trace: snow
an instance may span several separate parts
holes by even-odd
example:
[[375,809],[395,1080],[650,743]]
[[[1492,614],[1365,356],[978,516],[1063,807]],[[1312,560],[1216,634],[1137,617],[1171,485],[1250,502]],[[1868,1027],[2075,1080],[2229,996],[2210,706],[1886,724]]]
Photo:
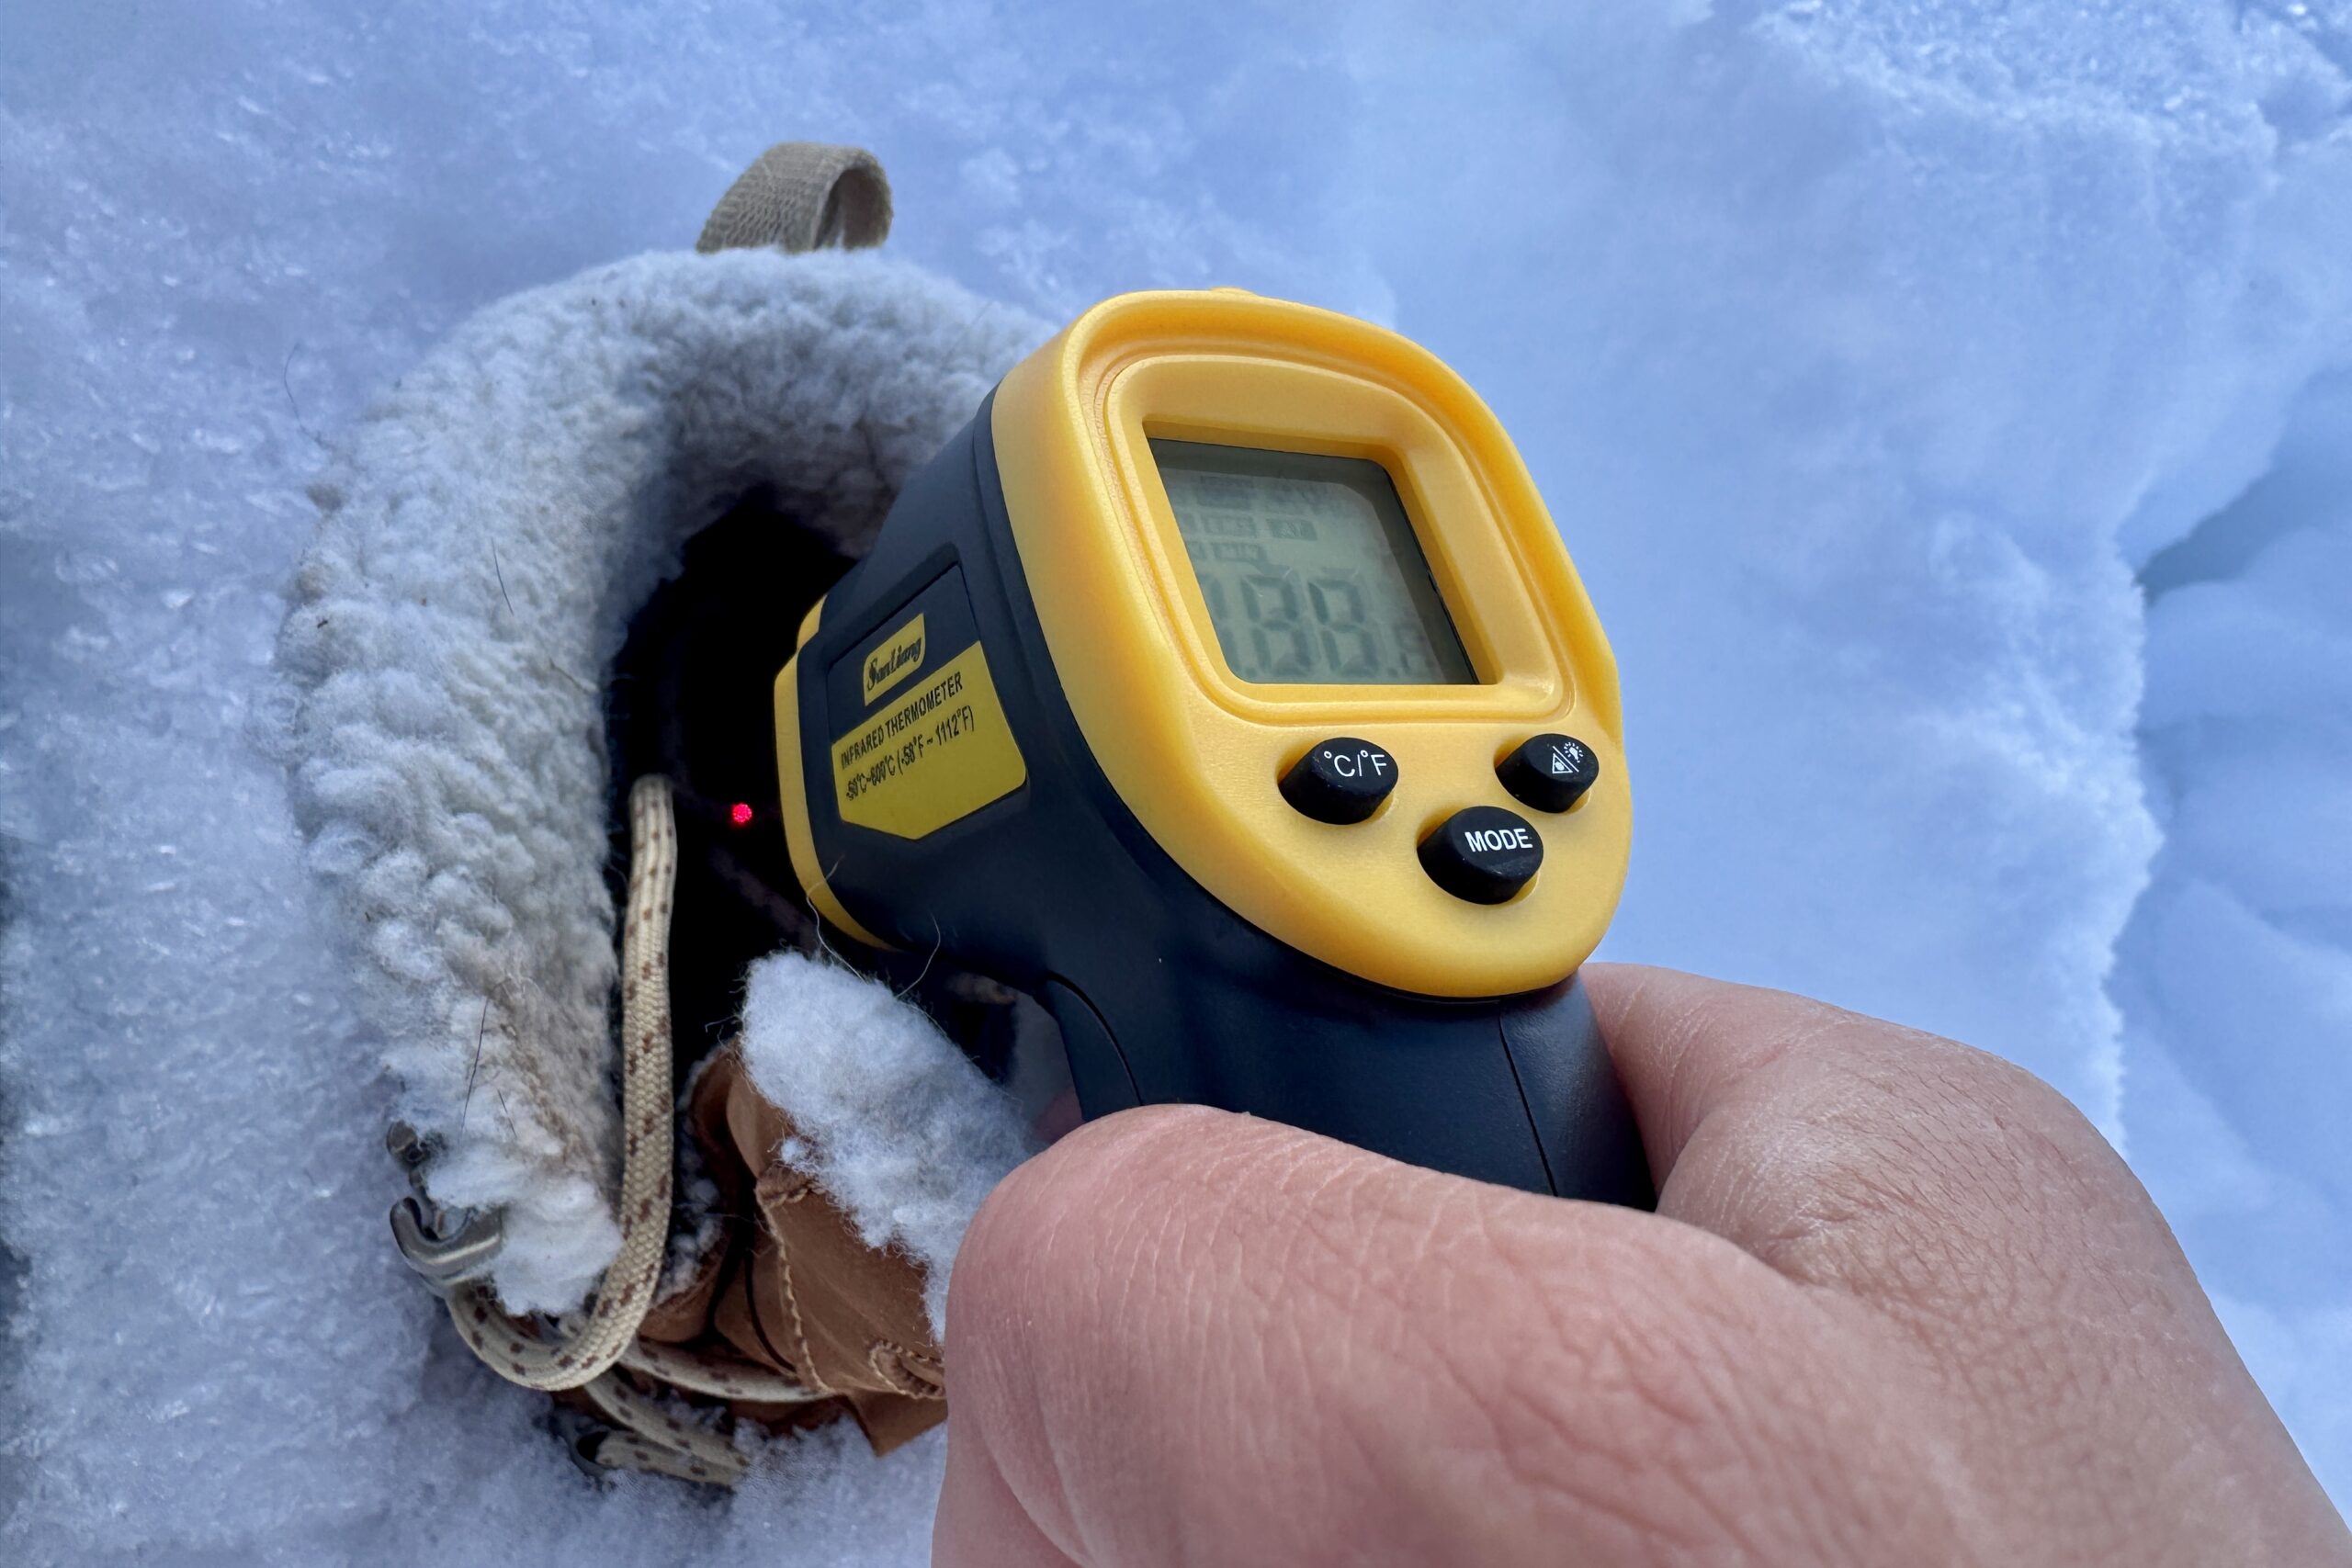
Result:
[[2352,749],[2352,377],[2338,373],[2312,381],[2290,406],[2285,432],[2263,476],[2148,563],[2147,689],[2139,732],[2165,841],[2117,952],[2130,1062],[2123,1113],[2141,1170],[2190,1250],[2247,1360],[2342,1500],[2352,1471],[2352,1404],[2344,1389],[2352,1349],[2352,1251],[2343,1245],[2352,1210],[2352,1165],[2344,1145],[2352,1020],[2352,793],[2344,781]]
[[[786,953],[763,960],[749,970],[742,1012],[741,1050],[752,1081],[764,1098],[790,1116],[797,1131],[781,1156],[816,1179],[871,1247],[890,1247],[922,1264],[929,1275],[926,1305],[935,1334],[944,1345],[949,1268],[972,1217],[995,1185],[1036,1147],[1016,1095],[990,1085],[921,1011],[887,989],[832,964]],[[1031,1034],[1015,1077],[1034,1075],[1040,1037]]]
[[1197,28],[1185,11],[944,1],[886,19],[865,6],[221,4],[115,8],[21,0],[0,17],[0,1193],[4,1542],[28,1562],[921,1562],[936,1443],[876,1468],[828,1438],[768,1458],[750,1493],[714,1506],[655,1481],[592,1489],[534,1422],[540,1404],[470,1368],[390,1253],[381,1217],[399,1183],[378,1145],[391,1096],[303,874],[281,775],[254,739],[275,722],[268,657],[325,443],[468,312],[503,293],[690,237],[726,181],[768,141],[811,134],[875,147],[898,187],[896,253],[1048,319],[1124,287],[1234,283],[1389,320],[1452,361],[1518,434],[1611,630],[1623,670],[1639,813],[1633,877],[1610,952],[1807,989],[1995,1047],[2059,1084],[2123,1145],[2180,1232],[2255,1369],[2339,1499],[2352,1497],[2352,1169],[2339,1131],[2352,1104],[2352,4],[2076,0],[1604,0],[1571,8],[1253,7]]

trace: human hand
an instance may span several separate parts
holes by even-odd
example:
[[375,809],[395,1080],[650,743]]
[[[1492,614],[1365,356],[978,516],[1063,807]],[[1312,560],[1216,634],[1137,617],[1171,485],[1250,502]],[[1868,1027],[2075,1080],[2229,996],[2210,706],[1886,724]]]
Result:
[[954,1270],[948,1323],[949,1461],[933,1546],[941,1568],[1026,1564],[1461,1563],[2352,1563],[2352,1540],[2237,1358],[2166,1226],[2122,1161],[2075,1111],[2041,1081],[1981,1052],[1795,997],[1655,970],[1594,964],[1587,982],[1660,1180],[1657,1215],[1534,1196],[1415,1168],[1276,1124],[1193,1108],[1149,1108],[1089,1124],[1013,1173],[979,1212]]

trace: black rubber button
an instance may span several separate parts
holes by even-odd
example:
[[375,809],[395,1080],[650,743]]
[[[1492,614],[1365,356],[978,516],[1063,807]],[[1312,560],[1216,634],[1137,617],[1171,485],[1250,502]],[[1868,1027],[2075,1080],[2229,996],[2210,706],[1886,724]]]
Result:
[[1567,735],[1546,733],[1531,737],[1503,758],[1497,767],[1499,780],[1512,796],[1534,809],[1555,813],[1567,811],[1595,784],[1600,773],[1598,760],[1589,746]]
[[1456,812],[1419,843],[1419,857],[1425,870],[1442,889],[1470,902],[1491,905],[1508,902],[1536,874],[1543,859],[1543,842],[1531,823],[1515,813],[1498,807],[1474,806]]
[[1399,772],[1395,759],[1385,749],[1359,739],[1343,737],[1324,740],[1312,748],[1281,778],[1279,789],[1284,799],[1301,813],[1318,821],[1342,825],[1362,822],[1373,815],[1395,787]]

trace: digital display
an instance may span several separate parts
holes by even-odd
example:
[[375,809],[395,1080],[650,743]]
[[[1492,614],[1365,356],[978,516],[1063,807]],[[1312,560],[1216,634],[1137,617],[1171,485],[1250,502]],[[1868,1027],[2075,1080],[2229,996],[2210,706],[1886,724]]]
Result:
[[1258,683],[1471,684],[1476,680],[1390,476],[1379,463],[1364,459],[1152,438],[1151,448],[1227,664],[1238,679]]

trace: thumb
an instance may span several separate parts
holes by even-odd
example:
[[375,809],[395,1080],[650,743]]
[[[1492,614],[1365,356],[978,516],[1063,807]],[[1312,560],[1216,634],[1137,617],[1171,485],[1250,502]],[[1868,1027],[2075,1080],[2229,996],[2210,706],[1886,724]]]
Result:
[[[933,1546],[942,1568],[1054,1563],[1612,1561],[1707,1553],[1713,1521],[1742,1520],[1746,1488],[1795,1487],[1808,1472],[1869,1483],[1867,1419],[1825,1453],[1833,1424],[1870,1403],[1839,1370],[1838,1328],[1775,1274],[1719,1238],[1652,1215],[1524,1194],[1414,1168],[1277,1124],[1193,1108],[1149,1108],[1089,1124],[1015,1172],[980,1210],[955,1267],[948,1318],[949,1459]],[[1815,1378],[1807,1395],[1750,1388],[1753,1345],[1770,1319],[1770,1337]],[[1756,1500],[1762,1517],[1790,1518],[1786,1493]],[[1716,1548],[1756,1546],[1752,1516]]]

